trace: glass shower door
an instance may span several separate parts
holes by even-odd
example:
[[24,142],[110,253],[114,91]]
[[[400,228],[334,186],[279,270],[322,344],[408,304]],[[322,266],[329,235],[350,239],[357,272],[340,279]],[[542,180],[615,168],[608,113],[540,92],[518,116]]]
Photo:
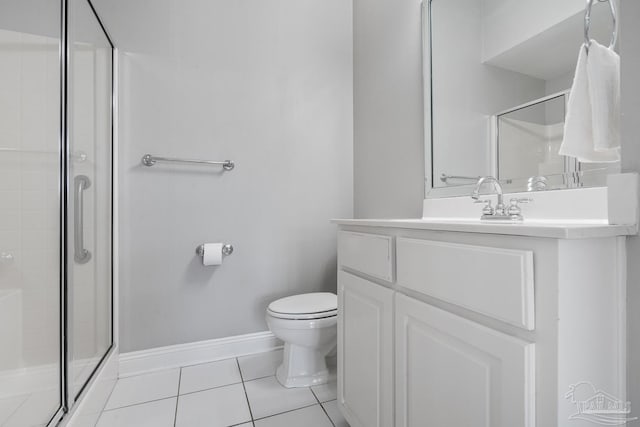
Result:
[[60,417],[62,405],[61,293],[62,285],[61,269],[62,251],[61,242],[62,178],[61,135],[61,72],[60,61],[61,39],[61,2],[47,0],[1,0],[0,5],[0,427],[40,426]]
[[0,427],[25,427],[54,425],[73,404],[112,345],[112,239],[112,47],[88,0],[0,0]]
[[112,46],[90,4],[87,0],[68,0],[67,125],[69,152],[68,203],[67,209],[68,291],[67,326],[69,330],[67,353],[69,366],[68,381],[70,399],[75,400],[101,361],[112,345],[112,180]]

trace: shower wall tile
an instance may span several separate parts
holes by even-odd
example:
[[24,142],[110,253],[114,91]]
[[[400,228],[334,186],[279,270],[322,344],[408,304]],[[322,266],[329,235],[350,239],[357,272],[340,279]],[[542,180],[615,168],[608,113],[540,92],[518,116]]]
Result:
[[0,30],[0,39],[7,48],[0,50],[0,65],[2,69],[0,111],[2,118],[0,129],[0,198],[2,202],[0,209],[0,252],[14,258],[0,260],[0,291],[14,296],[0,299],[0,312],[5,310],[4,304],[12,304],[10,322],[0,325],[0,335],[6,336],[8,327],[17,328],[10,345],[14,350],[11,357],[0,360],[0,371],[49,364],[58,360],[59,284],[59,194],[58,190],[59,172],[59,65],[57,40],[41,36]]

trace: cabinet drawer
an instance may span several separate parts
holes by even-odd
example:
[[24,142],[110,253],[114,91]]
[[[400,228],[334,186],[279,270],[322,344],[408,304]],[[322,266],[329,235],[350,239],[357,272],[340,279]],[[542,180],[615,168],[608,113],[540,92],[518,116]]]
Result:
[[338,259],[339,265],[389,282],[393,281],[392,250],[393,238],[389,236],[341,231],[338,235]]
[[434,241],[403,238],[397,238],[397,277],[399,285],[410,289],[532,331],[535,327],[534,292],[534,268],[532,251],[507,249]]

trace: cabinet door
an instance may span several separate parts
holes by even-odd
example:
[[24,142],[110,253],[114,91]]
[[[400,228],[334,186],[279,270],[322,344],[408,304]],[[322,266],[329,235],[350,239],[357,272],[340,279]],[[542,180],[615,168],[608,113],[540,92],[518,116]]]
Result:
[[535,426],[534,344],[522,340],[491,329],[406,296],[396,294],[396,426],[401,427],[531,427]]
[[338,317],[338,402],[345,417],[352,427],[393,427],[393,421],[393,294],[392,290],[341,271],[338,275],[339,312]]

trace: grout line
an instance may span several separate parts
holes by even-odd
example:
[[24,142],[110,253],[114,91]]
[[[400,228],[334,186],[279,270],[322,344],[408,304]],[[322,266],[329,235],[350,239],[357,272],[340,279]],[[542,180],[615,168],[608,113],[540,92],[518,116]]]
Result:
[[[233,385],[242,384],[251,418],[250,423],[255,427],[255,421],[265,419],[314,406],[319,405],[333,426],[335,425],[328,414],[322,403],[311,387],[308,387],[317,402],[312,404],[258,418],[254,418],[246,389],[245,382],[239,362],[239,357],[224,359],[225,360],[235,359],[240,376],[241,382],[223,385],[206,389],[180,394],[182,371],[183,367],[166,369],[166,371],[179,369],[178,393],[177,395],[123,406],[102,411],[101,414],[108,411],[112,411],[120,409],[168,399],[176,397],[176,407],[174,415],[174,427],[176,427],[178,406],[180,396],[188,395]],[[216,363],[214,361],[185,366],[185,367],[194,366],[210,363]],[[246,382],[272,377],[273,375],[252,379]],[[109,397],[110,398],[115,388],[115,384]],[[235,425],[238,426],[248,422],[245,422]]]
[[192,391],[185,393],[179,394],[179,396],[184,396],[193,394],[207,391],[216,389],[233,385],[241,384],[243,382],[239,381],[241,382],[236,382],[228,384],[221,385],[213,387],[206,388],[201,390]]
[[261,377],[252,378],[248,380],[243,381],[245,382],[250,382],[267,378],[274,377],[275,375],[271,374],[273,375],[259,376]]
[[116,378],[116,380],[109,394],[109,395],[102,406],[100,413],[96,422],[96,426],[98,422],[99,422],[102,415],[106,410],[106,405],[108,404],[111,397],[116,387],[118,382],[119,382],[119,378]]
[[[15,409],[15,410],[10,413],[4,420],[1,420],[0,426],[4,426],[6,424],[3,424],[7,422],[24,406],[27,401],[33,394],[33,393],[30,394],[16,395],[20,397],[24,396],[24,398],[21,402]],[[106,401],[105,404],[106,406]]]
[[236,359],[236,362],[240,376],[241,382],[245,383],[244,382],[244,379],[241,368],[239,362],[238,358],[234,358]]
[[177,419],[178,406],[180,395],[180,391],[182,372],[182,368],[180,368],[179,375],[178,388],[177,392],[175,409],[174,414],[174,421],[173,426],[176,427]]
[[149,370],[150,371],[140,371],[129,374],[122,376],[118,376],[118,379],[122,379],[158,373],[161,372],[196,366],[226,361],[234,359],[242,358],[260,355],[268,353],[282,350],[284,346],[279,346],[272,349],[255,353],[244,354],[237,356],[226,357],[222,359],[216,359],[196,362],[178,366],[173,366]]
[[[243,377],[243,382],[249,382],[257,380],[266,378],[273,377],[276,375],[275,371],[271,374],[264,375],[249,379],[244,379]],[[237,357],[238,361],[239,364],[239,358],[249,357],[257,355],[263,355],[267,353],[280,351],[283,349],[281,348],[276,348],[278,349],[271,350],[266,352],[258,353],[246,356],[243,356]],[[241,375],[242,377],[242,373],[241,371]]]
[[303,406],[298,408],[292,409],[274,414],[273,414],[255,419],[254,421],[262,420],[276,416],[304,409],[318,405],[323,406],[317,403],[313,403],[313,404]]
[[276,375],[274,374],[270,375],[269,375],[257,378],[253,378],[249,380],[243,380],[243,382],[248,383],[248,382],[252,382],[260,380],[264,380],[268,378],[276,378]]
[[[172,366],[174,367],[170,367],[155,369],[147,371],[138,372],[131,374],[120,376],[120,374],[118,374],[118,380],[122,380],[130,378],[138,377],[146,375],[152,375],[160,373],[172,371],[179,370],[183,367],[181,366]],[[205,362],[208,363],[212,363],[210,362]]]
[[[320,400],[320,398],[318,397],[313,389],[314,386],[310,387],[309,387],[316,398],[320,404],[326,403],[335,400],[337,400],[337,397],[333,398],[330,398],[326,400]],[[325,384],[320,384],[320,386],[323,385],[331,384],[332,383],[329,383]],[[337,384],[336,385],[337,387]]]
[[317,401],[319,405],[320,404],[321,404],[320,400],[313,390],[312,387],[308,387],[311,392]]
[[240,375],[241,381],[242,379],[242,385],[247,403],[249,410],[251,419],[251,423],[255,426],[254,421],[254,419],[252,411],[251,406],[246,389],[245,383],[244,382],[243,377],[238,358],[236,358],[236,361],[237,365]]
[[231,360],[237,357],[228,357],[223,359],[218,359],[207,361],[205,361],[184,365],[167,367],[145,371],[138,372],[131,374],[126,375],[121,377],[119,375],[118,379],[124,379],[142,376],[145,375],[151,375],[163,372],[176,370],[180,370],[186,368],[226,361]]
[[[181,368],[185,368],[198,366],[202,365],[211,364],[219,362],[223,362],[232,360],[237,359],[236,355],[231,357],[228,357],[223,359],[219,359],[201,362],[193,363],[185,365],[182,365]],[[260,354],[262,353],[258,353],[256,354]]]
[[[174,398],[178,398],[181,396],[185,396],[198,393],[216,389],[226,387],[228,386],[241,384],[241,382],[234,383],[228,384],[223,385],[195,391],[181,394],[154,399],[142,402],[135,403],[121,406],[113,408],[103,410],[102,412],[112,411],[133,406],[136,406],[148,403]],[[181,374],[180,377],[179,383],[180,385],[181,378]]]
[[316,399],[322,410],[325,414],[331,423],[333,427],[335,427],[335,425],[333,421],[329,416],[327,412],[322,403],[318,397],[315,393],[312,387],[309,387],[309,388]]
[[117,407],[103,410],[102,412],[108,412],[115,411],[120,409],[127,408],[135,406],[144,405],[144,404],[156,402],[171,399],[179,397],[177,395],[175,396],[170,396],[151,400],[122,406]]
[[324,407],[321,403],[320,406],[322,410],[325,414],[329,420],[333,427],[335,427],[335,424]]

